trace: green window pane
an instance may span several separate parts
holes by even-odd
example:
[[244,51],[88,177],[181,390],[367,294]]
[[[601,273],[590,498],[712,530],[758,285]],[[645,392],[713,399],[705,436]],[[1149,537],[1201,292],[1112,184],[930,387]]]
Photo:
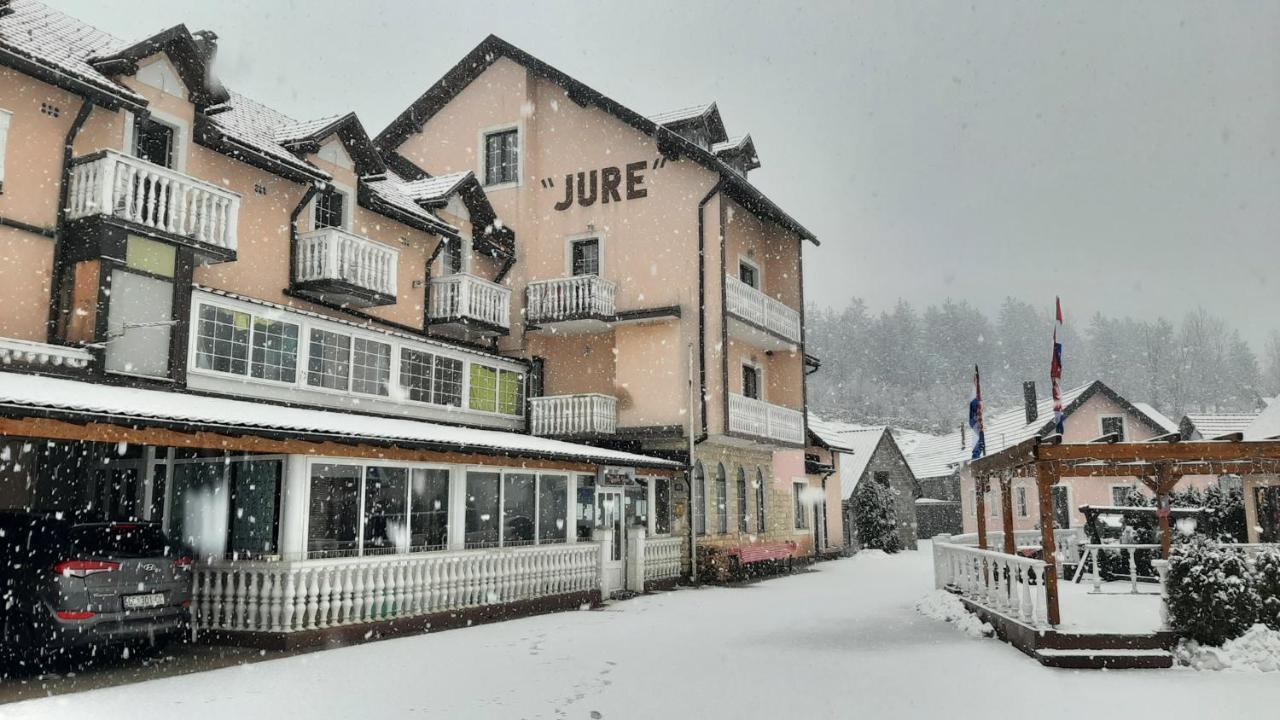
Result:
[[523,376],[518,373],[504,370],[499,374],[498,397],[498,412],[513,415],[521,415],[523,402]]
[[470,394],[469,407],[474,410],[494,412],[496,408],[497,388],[497,371],[493,368],[472,363],[470,373]]

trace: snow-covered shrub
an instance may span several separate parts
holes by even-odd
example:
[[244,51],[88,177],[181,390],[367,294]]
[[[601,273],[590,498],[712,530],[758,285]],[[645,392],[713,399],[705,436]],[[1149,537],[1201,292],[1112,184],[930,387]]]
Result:
[[1261,552],[1254,557],[1255,583],[1259,604],[1257,621],[1276,631],[1280,631],[1280,549],[1269,549]]
[[887,485],[874,481],[863,481],[854,493],[853,507],[859,540],[863,548],[878,549],[891,553],[901,550],[901,541],[897,531],[897,524],[895,502],[897,491]]
[[1243,553],[1201,537],[1174,547],[1170,557],[1168,577],[1168,607],[1170,624],[1184,637],[1205,645],[1220,646],[1226,641],[1239,636],[1253,624],[1258,613],[1258,600],[1252,571]]

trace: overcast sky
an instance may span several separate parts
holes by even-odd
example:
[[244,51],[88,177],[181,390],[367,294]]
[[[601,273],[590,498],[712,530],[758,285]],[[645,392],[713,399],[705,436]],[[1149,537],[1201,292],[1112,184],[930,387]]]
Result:
[[953,297],[993,311],[1007,294],[1047,306],[1061,293],[1069,319],[1101,310],[1114,315],[1177,317],[1198,304],[1227,317],[1259,347],[1266,333],[1280,324],[1280,3],[1085,2],[1057,3],[974,2],[762,3],[561,2],[555,3],[306,1],[51,0],[52,4],[117,35],[133,39],[179,22],[220,34],[221,75],[228,85],[302,119],[355,109],[373,134],[491,31],[644,114],[716,99],[731,135],[751,131],[764,166],[751,179],[822,239],[822,247],[808,253],[807,296],[818,304],[842,306],[856,294],[878,312],[902,297],[920,305]]

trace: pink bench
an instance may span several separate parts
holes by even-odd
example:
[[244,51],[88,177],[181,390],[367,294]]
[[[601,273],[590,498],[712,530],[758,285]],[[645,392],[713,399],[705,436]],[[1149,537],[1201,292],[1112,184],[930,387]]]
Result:
[[770,560],[783,560],[791,558],[797,549],[796,543],[789,541],[784,542],[758,543],[739,546],[725,550],[726,554],[737,558],[739,563],[743,565]]

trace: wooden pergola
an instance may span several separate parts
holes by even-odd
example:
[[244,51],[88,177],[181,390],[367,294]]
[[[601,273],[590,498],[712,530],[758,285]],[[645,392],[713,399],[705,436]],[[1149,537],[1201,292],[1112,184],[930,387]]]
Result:
[[1183,477],[1190,475],[1247,475],[1280,473],[1280,440],[1242,441],[1238,435],[1230,439],[1183,441],[1175,434],[1149,441],[1125,443],[1111,435],[1089,443],[1062,443],[1060,436],[1034,437],[992,455],[973,460],[969,467],[976,484],[978,536],[979,548],[987,549],[985,494],[994,478],[999,484],[1003,509],[1004,553],[1015,553],[1011,483],[1014,477],[1032,477],[1036,479],[1043,560],[1046,564],[1045,583],[1048,622],[1056,626],[1060,621],[1051,488],[1063,477],[1137,477],[1156,496],[1163,558],[1168,558],[1172,540],[1172,530],[1169,518],[1169,495]]

